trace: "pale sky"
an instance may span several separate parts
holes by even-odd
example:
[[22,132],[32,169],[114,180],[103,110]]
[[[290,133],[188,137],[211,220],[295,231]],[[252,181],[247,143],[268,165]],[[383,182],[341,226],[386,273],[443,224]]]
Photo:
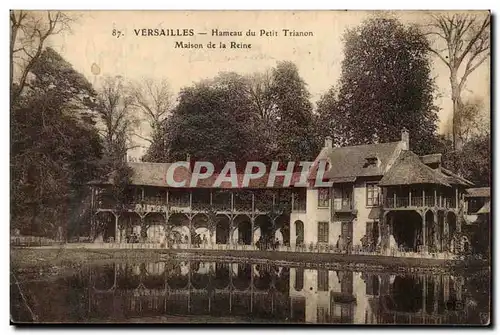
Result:
[[[80,16],[78,23],[74,24],[71,34],[67,33],[52,38],[48,43],[96,86],[104,75],[120,75],[130,80],[139,80],[144,77],[168,80],[175,95],[182,88],[202,79],[214,77],[221,71],[234,71],[242,74],[263,71],[276,65],[277,61],[286,60],[294,62],[298,67],[300,74],[308,85],[313,104],[333,85],[337,83],[340,76],[343,45],[342,37],[345,29],[355,27],[375,12],[351,11],[304,11],[300,12],[268,11],[218,11],[90,11],[74,13]],[[436,58],[433,63],[433,72],[441,97],[435,101],[440,108],[440,129],[449,116],[451,109],[451,94],[448,68]],[[464,96],[478,96],[484,99],[485,105],[489,107],[489,61],[485,61],[469,78]],[[142,28],[185,29],[194,29],[194,36],[181,37],[163,36],[136,36],[133,30]],[[427,18],[427,12],[407,12],[393,13],[403,22],[423,23]],[[254,37],[224,37],[212,36],[212,29],[247,32],[250,28],[258,34]],[[313,37],[284,37],[282,29],[313,32]],[[205,49],[183,49],[174,47],[177,41],[203,44]],[[230,41],[252,44],[252,49],[229,49]],[[278,37],[259,37],[260,29],[279,31]],[[221,42],[228,44],[227,49],[207,49],[206,44],[211,41],[217,45]],[[100,67],[101,73],[96,76],[92,74],[91,67],[94,62]],[[118,38],[112,36],[112,29],[120,30],[125,35]]]

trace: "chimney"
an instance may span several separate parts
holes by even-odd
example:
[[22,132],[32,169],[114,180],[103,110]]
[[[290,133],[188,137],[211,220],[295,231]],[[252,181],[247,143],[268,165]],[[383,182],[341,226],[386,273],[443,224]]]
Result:
[[403,150],[409,150],[410,146],[409,145],[409,131],[404,126],[401,132],[401,142],[405,143],[404,144]]
[[191,156],[189,153],[186,156],[186,162],[188,162],[188,170],[191,171],[192,171],[192,167]]
[[324,143],[324,147],[328,148],[332,148],[332,137],[330,136],[326,136],[325,139]]

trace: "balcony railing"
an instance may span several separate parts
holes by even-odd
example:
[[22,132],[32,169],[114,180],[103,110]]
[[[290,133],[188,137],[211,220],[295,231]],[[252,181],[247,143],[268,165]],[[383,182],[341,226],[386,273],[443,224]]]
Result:
[[299,201],[295,200],[295,202],[293,204],[292,212],[301,212],[305,213],[306,211],[306,201]]
[[423,197],[421,196],[410,196],[412,197],[400,196],[395,197],[393,196],[388,196],[385,200],[383,205],[387,208],[395,208],[418,207],[436,207],[434,206],[445,208],[456,208],[456,199],[452,197],[439,197],[439,195],[436,199],[434,195],[433,195]]
[[351,212],[354,208],[354,203],[351,199],[347,198],[335,198],[333,202],[333,210],[336,212]]

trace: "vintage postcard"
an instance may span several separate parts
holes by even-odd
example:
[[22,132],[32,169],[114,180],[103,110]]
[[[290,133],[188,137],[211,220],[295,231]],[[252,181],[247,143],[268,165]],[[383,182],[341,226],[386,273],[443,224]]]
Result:
[[486,11],[48,11],[10,10],[10,319],[12,324],[66,323],[223,323],[391,325],[491,325],[491,236],[490,13]]

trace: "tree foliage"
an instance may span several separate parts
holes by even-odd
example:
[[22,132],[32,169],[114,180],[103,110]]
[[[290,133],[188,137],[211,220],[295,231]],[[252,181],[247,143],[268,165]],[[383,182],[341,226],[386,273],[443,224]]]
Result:
[[189,154],[192,159],[213,161],[216,165],[223,164],[227,161],[243,161],[256,159],[261,145],[254,131],[256,119],[248,96],[246,92],[246,81],[243,77],[234,73],[224,73],[212,80],[204,81],[183,89],[180,93],[177,105],[167,123],[165,140],[168,150],[166,156],[168,160],[184,160]]
[[88,111],[94,106],[93,101],[95,94],[90,84],[52,49],[46,48],[31,66],[30,79],[26,81],[25,90],[19,98],[11,103],[11,191],[12,227],[29,234],[54,235],[57,230],[76,227],[82,218],[86,215],[88,207],[88,189],[85,183],[97,177],[102,148],[101,142],[93,123],[92,113]]
[[24,89],[29,75],[32,71],[36,63],[41,64],[37,61],[44,51],[46,42],[50,36],[58,34],[62,31],[70,29],[70,23],[75,19],[66,13],[59,11],[18,11],[12,10],[10,13],[10,46],[9,50],[11,62],[10,63],[10,85],[11,99],[12,103],[16,103]]
[[[342,143],[357,144],[400,140],[401,129],[405,127],[411,132],[411,149],[420,154],[427,153],[432,150],[431,144],[435,142],[435,134],[437,126],[437,108],[433,103],[434,81],[431,76],[431,68],[428,56],[428,42],[416,28],[404,26],[397,19],[379,17],[369,19],[356,28],[348,30],[345,35],[344,59],[342,67],[337,106],[333,105],[329,115],[330,119],[339,130],[337,137]],[[323,98],[323,106],[327,103]]]
[[298,73],[298,69],[294,63],[288,62],[280,62],[273,70],[273,81],[272,88],[277,114],[278,121],[276,126],[277,150],[276,159],[284,161],[313,159],[317,153],[317,148],[314,143],[313,130],[314,122],[312,105],[310,101],[310,95],[305,82]]
[[454,168],[455,171],[467,179],[473,182],[477,187],[482,186],[490,186],[491,182],[490,178],[491,174],[491,138],[489,134],[484,134],[486,135],[475,136],[463,145],[462,149],[457,151],[451,150],[444,156],[445,164]]
[[490,57],[490,13],[471,13],[469,14],[453,14],[431,15],[430,23],[427,25],[425,34],[429,37],[431,44],[429,44],[429,50],[439,58],[449,69],[450,73],[450,80],[453,106],[452,121],[452,133],[453,149],[456,149],[456,142],[459,138],[457,133],[460,126],[458,114],[463,107],[462,94],[469,76],[482,64]]
[[178,102],[166,124],[163,137],[157,136],[143,160],[156,161],[163,161],[185,159],[189,154],[192,159],[206,159],[222,164],[228,160],[237,161],[258,160],[262,161],[311,159],[315,154],[315,142],[310,135],[314,130],[314,119],[309,93],[303,80],[299,75],[297,67],[291,62],[281,62],[274,68],[264,72],[245,76],[234,73],[220,73],[216,78],[205,80],[183,89],[179,95]]

